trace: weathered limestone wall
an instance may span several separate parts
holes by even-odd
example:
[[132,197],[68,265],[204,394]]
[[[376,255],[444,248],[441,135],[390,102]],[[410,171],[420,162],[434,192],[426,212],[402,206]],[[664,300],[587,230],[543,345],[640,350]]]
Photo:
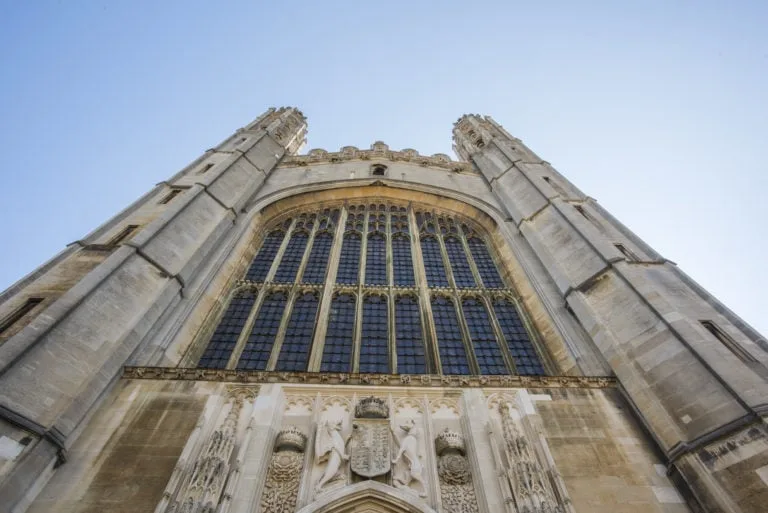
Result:
[[[490,118],[471,115],[460,118],[453,131],[458,154],[474,163],[509,214],[507,222],[518,228],[556,284],[561,296],[620,380],[631,404],[667,458],[680,483],[686,483],[706,511],[753,511],[735,504],[747,504],[754,491],[713,479],[706,465],[682,463],[708,443],[731,436],[742,437],[755,427],[760,429],[768,409],[767,354],[757,333],[711,298],[703,296],[684,275],[601,209]],[[762,458],[751,458],[743,466],[745,482],[754,482]],[[713,321],[732,341],[720,341],[699,322]]]
[[[512,505],[524,506],[526,481],[541,479],[539,499],[561,505],[567,512],[658,512],[681,513],[690,511],[671,484],[652,445],[633,420],[631,412],[615,388],[475,389],[372,386],[251,385],[238,383],[141,379],[122,379],[69,452],[67,472],[56,472],[27,511],[34,513],[82,513],[108,510],[122,512],[167,511],[175,503],[200,498],[194,487],[196,471],[211,462],[210,441],[230,432],[233,443],[207,482],[214,491],[205,498],[227,512],[266,512],[288,500],[296,509],[339,500],[354,492],[356,479],[343,465],[343,478],[316,489],[328,465],[314,453],[314,441],[325,422],[341,422],[341,435],[345,438],[352,433],[356,406],[372,393],[387,404],[393,435],[401,440],[405,433],[400,427],[414,421],[425,487],[414,480],[400,487],[392,480],[407,468],[401,460],[380,480],[389,494],[444,512],[514,512]],[[275,443],[284,429],[305,437],[303,452],[278,453]],[[463,453],[443,453],[438,438],[447,430],[459,437]],[[518,479],[516,469],[524,462],[528,478]]]
[[689,512],[686,503],[666,475],[666,467],[648,439],[634,419],[630,409],[617,390],[607,390],[540,389],[529,391],[544,434],[557,467],[567,486],[576,511],[638,513],[662,511],[669,512]]
[[[0,418],[40,439],[7,469],[0,485],[0,502],[12,506],[21,504],[26,493],[34,489],[58,459],[63,460],[98,403],[114,383],[123,365],[133,357],[141,364],[152,360],[167,345],[169,332],[174,336],[188,309],[195,305],[205,287],[219,272],[220,259],[241,237],[246,226],[240,209],[258,189],[282,155],[296,151],[304,140],[307,126],[302,114],[294,109],[271,110],[203,158],[225,154],[231,165],[214,170],[212,166],[166,205],[157,203],[169,190],[164,183],[78,243],[70,249],[18,283],[3,296],[0,319],[33,293],[54,285],[57,293],[14,327],[16,332],[0,346]],[[105,251],[110,255],[88,272],[87,265],[74,266],[74,273],[63,280],[56,278],[66,272],[72,258],[83,261],[82,255],[95,249]],[[138,224],[140,228],[118,243],[109,242],[129,224]],[[188,168],[173,178],[172,182],[194,171]]]

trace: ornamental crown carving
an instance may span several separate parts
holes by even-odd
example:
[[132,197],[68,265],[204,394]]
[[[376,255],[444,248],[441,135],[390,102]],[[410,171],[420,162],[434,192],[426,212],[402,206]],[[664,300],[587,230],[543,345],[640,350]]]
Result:
[[355,409],[355,418],[378,418],[383,419],[389,417],[389,407],[383,399],[372,396],[360,400]]
[[307,440],[307,436],[299,430],[296,426],[290,425],[278,433],[275,444],[275,450],[277,451],[288,450],[296,452],[303,452],[305,449]]
[[445,430],[439,433],[436,438],[435,443],[436,451],[438,456],[442,455],[444,452],[449,451],[458,452],[465,455],[465,445],[463,436],[455,431],[450,431],[447,427]]

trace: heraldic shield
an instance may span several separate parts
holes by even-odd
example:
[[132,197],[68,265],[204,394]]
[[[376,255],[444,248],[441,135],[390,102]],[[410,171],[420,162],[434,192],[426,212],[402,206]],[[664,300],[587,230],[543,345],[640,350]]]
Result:
[[390,427],[388,419],[355,419],[349,447],[351,470],[360,476],[370,478],[385,474],[390,471],[391,463]]

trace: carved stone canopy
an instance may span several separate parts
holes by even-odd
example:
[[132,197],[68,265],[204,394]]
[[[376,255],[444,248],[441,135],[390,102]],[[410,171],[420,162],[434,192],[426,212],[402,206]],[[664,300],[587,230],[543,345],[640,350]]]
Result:
[[297,452],[304,452],[307,440],[307,436],[303,433],[295,426],[289,426],[278,433],[275,444],[275,451],[283,451],[285,450]]
[[450,431],[447,427],[445,430],[439,433],[436,438],[435,444],[437,455],[440,456],[446,452],[457,452],[461,454],[465,454],[465,446],[463,436],[456,432]]
[[389,407],[383,399],[372,396],[367,398],[361,399],[357,405],[355,411],[355,418],[366,418],[385,419],[389,417]]

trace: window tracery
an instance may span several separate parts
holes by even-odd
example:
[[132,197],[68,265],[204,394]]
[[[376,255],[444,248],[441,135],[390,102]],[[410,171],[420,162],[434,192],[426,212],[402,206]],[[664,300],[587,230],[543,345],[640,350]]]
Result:
[[447,374],[545,374],[545,368],[532,337],[514,299],[514,292],[506,287],[482,231],[474,221],[450,213],[389,201],[347,204],[285,214],[271,226],[245,276],[250,288],[234,294],[200,359],[199,367],[259,370],[421,374],[435,371]]

